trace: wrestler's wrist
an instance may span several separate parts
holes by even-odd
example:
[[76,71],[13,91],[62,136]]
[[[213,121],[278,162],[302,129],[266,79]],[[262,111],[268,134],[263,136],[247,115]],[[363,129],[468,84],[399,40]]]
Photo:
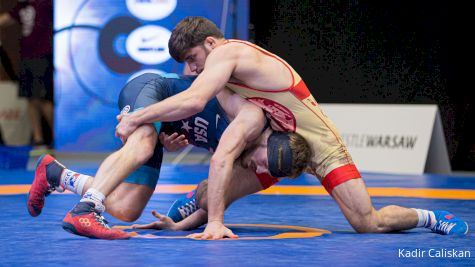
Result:
[[224,220],[222,219],[211,219],[213,220],[208,220],[208,224],[217,223],[224,224]]
[[129,118],[129,124],[134,127],[137,127],[143,123],[140,123],[140,116],[138,116],[138,115],[134,113],[135,114],[131,114]]
[[129,118],[129,122],[131,126],[137,127],[148,122],[145,121],[145,114],[144,109],[140,109],[130,114]]

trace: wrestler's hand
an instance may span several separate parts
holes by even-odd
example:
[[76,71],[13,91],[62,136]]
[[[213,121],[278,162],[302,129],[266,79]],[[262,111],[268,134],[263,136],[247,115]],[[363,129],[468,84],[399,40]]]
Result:
[[159,139],[167,151],[171,152],[176,151],[185,147],[189,144],[187,139],[186,138],[183,134],[179,136],[176,132],[170,135],[165,134],[167,133],[162,132],[159,136]]
[[124,143],[125,143],[128,137],[136,130],[139,125],[137,125],[130,115],[125,113],[122,113],[117,116],[117,120],[119,121],[118,125],[116,127],[116,131],[115,133],[116,137],[120,138],[123,144]]
[[147,224],[136,224],[132,225],[132,228],[137,229],[147,229],[168,230],[176,230],[176,223],[170,218],[155,211],[152,211],[152,215],[158,219],[157,221]]
[[205,240],[208,239],[214,240],[221,239],[225,237],[234,238],[238,238],[238,236],[236,235],[221,222],[219,221],[213,221],[208,223],[203,233],[199,233],[191,234],[187,236],[188,238]]

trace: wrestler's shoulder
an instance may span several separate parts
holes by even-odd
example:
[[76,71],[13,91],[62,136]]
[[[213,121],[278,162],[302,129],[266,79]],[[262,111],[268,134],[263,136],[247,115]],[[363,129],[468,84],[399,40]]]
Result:
[[251,43],[247,42],[243,42],[239,41],[240,42],[236,42],[232,41],[234,42],[229,42],[224,45],[222,45],[218,47],[217,51],[223,52],[231,54],[241,55],[250,53],[254,53],[258,50]]

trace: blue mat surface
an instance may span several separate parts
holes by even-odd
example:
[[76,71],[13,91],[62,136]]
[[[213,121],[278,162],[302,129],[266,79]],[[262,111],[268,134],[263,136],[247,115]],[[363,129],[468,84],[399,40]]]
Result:
[[[475,266],[475,242],[473,233],[463,237],[451,237],[434,234],[424,228],[389,234],[356,234],[344,218],[336,204],[329,196],[295,195],[253,195],[240,200],[233,204],[226,213],[226,222],[236,224],[256,224],[309,227],[328,230],[332,232],[318,237],[289,239],[200,241],[183,238],[133,238],[129,240],[111,241],[89,239],[69,234],[61,228],[61,221],[67,212],[79,200],[78,196],[67,194],[54,194],[48,197],[43,213],[37,218],[30,217],[26,209],[26,194],[0,195],[0,266],[216,266],[399,266],[403,264],[411,266]],[[409,176],[366,174],[366,183],[371,186],[475,189],[475,179],[470,177],[420,176]],[[475,200],[459,200],[389,197],[373,197],[373,203],[377,209],[390,204],[428,209],[439,209],[448,210],[465,219],[471,226],[475,225]],[[206,177],[207,166],[164,166],[160,183],[193,184]],[[154,194],[145,211],[136,223],[147,223],[155,219],[149,211],[166,212],[178,195],[170,194]],[[267,237],[294,230],[254,226],[236,226],[230,228],[242,237]],[[13,171],[0,171],[0,185],[31,183],[33,172],[17,170]],[[142,235],[151,234],[160,237],[184,236],[192,232],[178,232],[145,230],[138,233]],[[471,257],[432,257],[438,252],[453,251],[468,251]],[[282,184],[319,185],[313,179],[305,176],[294,182],[286,181]],[[104,214],[112,225],[130,225]],[[420,253],[425,250],[423,257],[402,257],[406,252]],[[80,170],[91,174],[95,172],[94,166]]]

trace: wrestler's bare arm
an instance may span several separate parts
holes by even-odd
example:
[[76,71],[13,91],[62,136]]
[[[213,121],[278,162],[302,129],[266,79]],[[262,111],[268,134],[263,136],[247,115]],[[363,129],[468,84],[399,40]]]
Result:
[[229,189],[229,182],[232,176],[233,165],[235,161],[240,155],[247,145],[251,143],[260,135],[265,124],[265,116],[261,109],[249,102],[244,100],[236,94],[229,95],[225,107],[232,109],[236,112],[234,119],[224,132],[221,138],[215,153],[210,162],[210,171],[208,181],[208,222],[213,221],[224,221],[224,211],[226,206],[225,195]]
[[227,53],[222,49],[216,49],[221,51],[211,53],[207,59],[204,71],[200,74],[188,89],[180,93],[143,109],[132,114],[125,115],[123,114],[118,116],[119,124],[116,128],[116,135],[125,141],[132,132],[139,126],[146,123],[150,123],[158,121],[176,121],[190,116],[202,111],[208,101],[215,96],[221,91],[233,72],[238,59],[236,53]]
[[170,218],[155,211],[152,211],[152,215],[156,217],[159,220],[146,224],[137,224],[133,225],[133,228],[138,229],[146,229],[169,230],[179,231],[184,230],[191,230],[197,228],[207,222],[207,212],[202,209],[199,209],[188,217],[181,221],[176,223]]
[[236,62],[235,58],[231,55],[224,54],[220,52],[210,54],[207,59],[204,71],[199,75],[188,89],[180,93],[145,108],[130,115],[139,125],[146,123],[150,123],[158,121],[176,121],[193,115],[202,110],[208,101],[222,90],[224,86],[228,81],[234,69]]

